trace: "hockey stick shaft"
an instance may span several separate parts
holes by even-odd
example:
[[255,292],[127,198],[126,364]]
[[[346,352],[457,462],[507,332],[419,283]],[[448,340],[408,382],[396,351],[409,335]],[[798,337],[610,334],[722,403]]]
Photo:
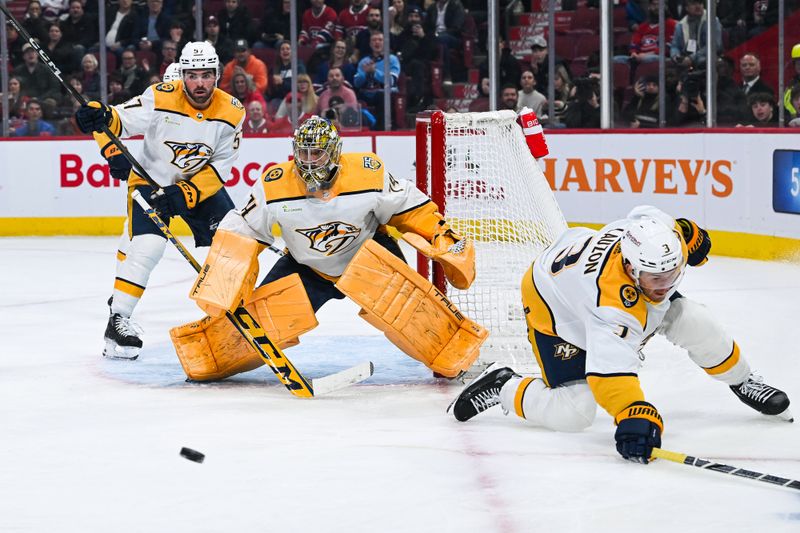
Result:
[[745,469],[679,453],[658,448],[653,448],[652,457],[659,458],[678,463],[738,477],[767,483],[797,490],[800,490],[800,481]]
[[[226,312],[226,316],[251,347],[255,350],[285,386],[295,395],[301,397],[314,397],[313,386],[297,370],[278,347],[272,342],[255,319],[244,307],[240,306],[232,312]],[[178,240],[152,207],[147,202],[139,191],[134,191],[131,196],[140,206],[145,213],[187,260],[198,273],[202,270],[200,265],[182,243]]]

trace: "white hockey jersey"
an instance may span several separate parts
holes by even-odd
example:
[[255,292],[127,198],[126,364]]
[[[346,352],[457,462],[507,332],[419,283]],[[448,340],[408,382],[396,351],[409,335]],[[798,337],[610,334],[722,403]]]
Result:
[[[643,359],[641,348],[660,326],[670,305],[669,297],[657,304],[646,298],[636,287],[633,280],[625,273],[620,248],[620,239],[629,219],[613,221],[598,231],[585,228],[573,228],[566,231],[535,260],[532,270],[534,286],[548,308],[550,316],[534,317],[534,328],[546,334],[557,336],[586,351],[586,375],[598,402],[610,412],[617,409],[613,397],[625,396],[623,389],[630,386],[639,387],[637,375]],[[670,216],[654,208],[637,208],[638,213],[658,217],[672,227],[676,224]],[[623,376],[629,378],[613,384],[614,379]],[[684,246],[684,264],[686,260],[686,251]]]
[[382,160],[373,153],[349,153],[341,155],[340,170],[327,199],[307,197],[305,185],[296,173],[294,164],[290,161],[271,167],[253,187],[248,202],[242,209],[229,212],[220,224],[220,228],[238,233],[268,244],[273,243],[272,226],[277,223],[289,252],[296,261],[310,267],[327,278],[334,279],[339,277],[363,243],[374,235],[382,225],[390,225],[402,232],[413,231],[430,240],[437,229],[446,229],[434,203],[410,182],[393,178],[385,169]]
[[[181,80],[167,83],[159,83],[147,88],[142,94],[112,108],[114,116],[110,125],[111,131],[121,137],[144,135],[142,151],[138,159],[142,166],[159,185],[165,186],[173,184],[179,180],[190,180],[198,189],[200,203],[222,188],[237,157],[245,113],[243,106],[237,99],[219,89],[215,89],[208,108],[201,110],[195,109],[185,95]],[[105,134],[94,134],[106,157],[113,154],[113,148]],[[132,171],[128,186],[147,184],[142,178]]]

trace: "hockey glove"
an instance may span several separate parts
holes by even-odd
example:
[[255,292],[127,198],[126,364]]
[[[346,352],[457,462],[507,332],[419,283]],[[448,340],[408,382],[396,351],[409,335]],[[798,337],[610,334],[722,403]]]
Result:
[[691,220],[683,218],[679,218],[675,219],[681,230],[688,249],[688,259],[687,263],[691,266],[698,266],[703,264],[708,260],[707,256],[711,248],[711,241],[708,233]]
[[[456,289],[467,290],[475,278],[475,252],[473,242],[469,239],[463,238],[448,228],[436,232],[430,242],[418,234],[411,232],[403,233],[402,238],[424,255],[440,263],[447,279]],[[443,220],[439,225],[446,227]]]
[[188,214],[188,211],[196,206],[199,194],[195,186],[189,181],[183,180],[171,185],[167,186],[153,193],[150,198],[153,207],[159,214],[163,218],[168,219],[175,216],[182,216]]
[[101,102],[95,101],[91,101],[81,106],[76,112],[75,115],[76,122],[80,130],[84,133],[101,132],[104,126],[110,126],[113,116],[111,108]]
[[123,181],[128,179],[132,166],[130,162],[113,143],[109,143],[103,150],[102,153],[109,165],[109,169],[111,176],[115,179]]
[[616,449],[625,459],[646,464],[649,462],[653,447],[661,447],[661,434],[663,430],[663,424],[662,419],[655,407],[648,402],[638,401],[633,403],[616,416],[617,429],[615,433]]

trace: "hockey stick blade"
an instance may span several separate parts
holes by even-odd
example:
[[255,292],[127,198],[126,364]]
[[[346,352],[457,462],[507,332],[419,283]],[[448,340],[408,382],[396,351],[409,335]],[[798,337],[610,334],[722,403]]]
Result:
[[314,393],[314,396],[324,395],[335,391],[362,382],[374,374],[374,366],[371,361],[367,361],[347,369],[325,376],[311,380]]
[[791,489],[800,490],[800,481],[792,479],[745,469],[708,460],[675,452],[657,448],[653,448],[652,455],[653,458],[659,458],[677,463],[712,471],[737,477],[766,483]]

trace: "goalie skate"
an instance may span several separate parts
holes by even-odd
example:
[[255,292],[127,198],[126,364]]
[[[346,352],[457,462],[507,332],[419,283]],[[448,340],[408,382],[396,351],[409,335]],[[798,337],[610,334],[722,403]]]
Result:
[[503,367],[500,363],[496,362],[490,365],[473,381],[463,389],[459,395],[447,408],[448,413],[452,409],[455,418],[460,421],[466,421],[480,413],[500,403],[500,390],[507,381],[513,377],[518,376],[511,368]]
[[129,318],[123,316],[119,314],[112,314],[109,318],[108,324],[105,333],[105,347],[103,351],[103,355],[108,358],[119,359],[134,360],[138,357],[142,344],[141,336],[143,332],[139,326]]
[[734,393],[743,403],[765,415],[776,416],[786,421],[793,422],[793,417],[788,409],[790,402],[785,392],[764,383],[761,376],[751,373],[745,381],[739,385],[731,386],[731,389]]

